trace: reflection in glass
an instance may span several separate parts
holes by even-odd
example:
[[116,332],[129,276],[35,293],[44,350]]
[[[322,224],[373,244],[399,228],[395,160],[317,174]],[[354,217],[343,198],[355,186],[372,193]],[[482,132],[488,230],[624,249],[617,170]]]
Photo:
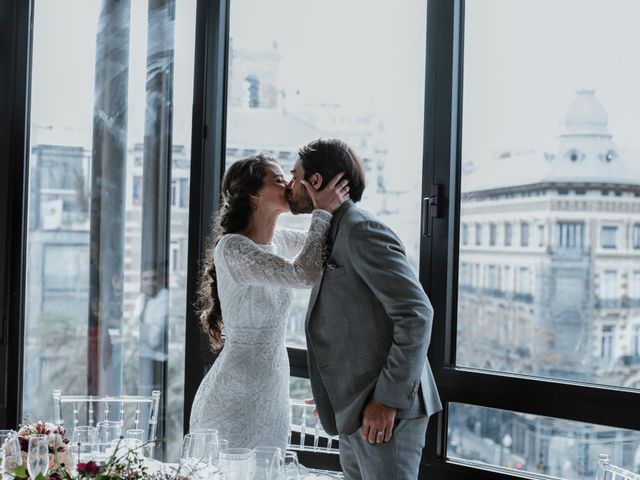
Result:
[[453,403],[449,410],[447,458],[456,461],[471,462],[478,468],[489,465],[510,469],[515,475],[519,471],[543,474],[567,480],[590,480],[594,478],[599,455],[607,453],[615,464],[636,472],[640,470],[640,432],[503,410]]
[[154,388],[163,391],[158,436],[168,441],[154,450],[160,456],[167,449],[176,460],[181,440],[184,366],[184,316],[186,309],[186,245],[188,205],[190,127],[196,1],[120,2],[113,0],[36,0],[33,7],[33,58],[32,65],[28,233],[27,240],[24,406],[23,416],[37,420],[50,418],[52,389],[60,389],[64,395],[149,395]]

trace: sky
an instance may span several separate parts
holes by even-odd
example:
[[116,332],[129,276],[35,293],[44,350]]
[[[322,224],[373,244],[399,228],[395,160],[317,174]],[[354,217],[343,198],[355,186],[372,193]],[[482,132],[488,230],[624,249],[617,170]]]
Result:
[[[465,29],[463,157],[477,164],[488,161],[492,150],[515,148],[549,148],[560,129],[560,124],[578,88],[593,88],[609,115],[614,140],[620,145],[640,147],[640,122],[636,121],[640,105],[640,33],[635,24],[640,15],[640,1],[628,0],[466,0]],[[282,58],[279,74],[284,90],[299,90],[309,99],[342,105],[348,111],[367,113],[374,110],[384,122],[386,130],[381,136],[389,148],[388,178],[394,184],[416,183],[422,155],[426,26],[426,0],[231,0],[231,35],[236,48],[269,50],[276,41]],[[93,101],[96,22],[101,4],[98,0],[36,0],[35,5],[32,102],[33,124],[85,130],[85,143],[90,144]],[[174,135],[176,143],[189,143],[193,82],[195,0],[177,0],[174,106]],[[146,38],[146,0],[132,0],[129,99],[129,141],[140,141],[143,133]],[[37,142],[38,127],[31,130]]]
[[582,88],[595,89],[596,97],[608,113],[610,130],[618,146],[640,147],[640,123],[637,117],[640,105],[640,31],[636,26],[640,13],[640,1],[630,0],[466,0],[465,31],[463,157],[477,164],[488,161],[491,151],[512,148],[550,148],[577,90]]

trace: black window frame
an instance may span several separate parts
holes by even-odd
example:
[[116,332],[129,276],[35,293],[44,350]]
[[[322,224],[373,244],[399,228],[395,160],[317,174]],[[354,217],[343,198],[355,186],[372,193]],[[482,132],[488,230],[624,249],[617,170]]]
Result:
[[434,221],[432,238],[423,238],[421,254],[421,279],[434,306],[435,314],[429,356],[444,407],[443,411],[430,421],[420,478],[440,480],[487,479],[540,478],[540,476],[487,465],[486,468],[448,461],[446,457],[448,410],[452,402],[635,430],[640,430],[640,410],[633,407],[640,398],[640,392],[629,389],[576,383],[466,368],[456,366],[457,299],[462,159],[461,155],[463,90],[464,0],[428,0],[426,109],[424,163],[424,185],[441,184],[444,195],[440,202],[445,211]]

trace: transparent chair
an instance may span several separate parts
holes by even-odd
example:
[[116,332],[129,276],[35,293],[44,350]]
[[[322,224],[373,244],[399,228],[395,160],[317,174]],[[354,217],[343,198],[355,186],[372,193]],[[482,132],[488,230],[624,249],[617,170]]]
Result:
[[316,405],[308,405],[302,400],[290,399],[290,429],[287,449],[295,451],[300,462],[308,473],[317,475],[321,478],[327,478],[344,479],[342,472],[336,471],[340,469],[338,437],[329,434],[324,430],[318,417],[313,414]]
[[596,471],[596,480],[640,480],[640,474],[631,472],[631,471],[621,468],[611,464],[609,455],[601,454],[599,457],[598,465]]
[[312,415],[316,405],[311,404],[307,404],[302,400],[290,399],[291,415],[290,421],[291,425],[288,442],[288,448],[297,450],[339,454],[338,437],[330,435],[324,430],[318,417]]
[[[97,422],[109,420],[122,422],[124,434],[131,429],[144,429],[146,434],[145,440],[149,442],[145,448],[146,455],[152,458],[156,437],[161,391],[154,390],[150,396],[100,396],[62,395],[61,390],[53,390],[54,410],[54,424],[64,426],[69,430],[69,419],[71,423],[71,429],[81,425],[96,426]],[[71,406],[71,416],[67,409],[63,409],[66,404]],[[69,439],[72,432],[67,433]]]

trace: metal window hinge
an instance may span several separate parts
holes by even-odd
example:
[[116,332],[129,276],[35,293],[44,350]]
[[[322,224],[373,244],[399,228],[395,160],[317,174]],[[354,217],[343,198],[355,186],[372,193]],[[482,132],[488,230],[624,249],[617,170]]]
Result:
[[442,190],[442,186],[438,184],[431,185],[431,193],[423,198],[422,205],[422,236],[432,237],[432,228],[433,218],[436,218],[440,216],[439,202],[438,198]]

